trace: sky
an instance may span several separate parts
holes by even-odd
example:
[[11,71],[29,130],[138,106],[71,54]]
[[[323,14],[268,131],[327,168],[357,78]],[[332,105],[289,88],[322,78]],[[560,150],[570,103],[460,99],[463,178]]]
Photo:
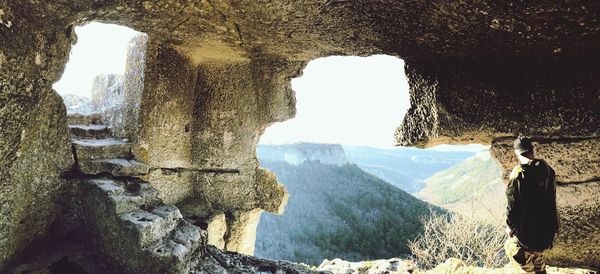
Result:
[[126,56],[129,42],[133,37],[139,33],[129,28],[117,25],[94,23],[74,28],[78,38],[77,44],[73,47],[64,73],[61,79],[52,87],[60,94],[68,94],[68,93],[90,98],[93,81],[96,75],[101,74],[123,74],[125,69]]
[[291,143],[303,141],[326,143],[339,143],[345,145],[365,145],[381,147],[393,147],[393,135],[409,107],[409,98],[408,85],[404,72],[403,61],[395,57],[380,55],[367,57],[344,57],[336,56],[317,59],[310,62],[305,69],[302,76],[292,80],[292,89],[296,92],[297,114],[294,119],[271,125],[261,139],[261,143]]
[[[401,122],[409,107],[409,89],[402,60],[393,56],[378,55],[369,57],[337,56],[321,58],[309,62],[301,77],[292,80],[292,88],[295,92],[297,103],[297,116],[293,119],[271,125],[261,138],[260,142],[264,144],[275,144],[305,142],[334,143],[350,146],[369,146],[389,148],[394,146],[394,132]],[[99,74],[124,74],[126,57],[129,42],[138,32],[122,26],[96,23],[74,28],[79,40],[73,48],[64,73],[60,81],[53,85],[60,95],[70,93],[90,98],[94,77]],[[458,146],[443,145],[433,148],[439,150],[459,150],[478,151],[486,148],[480,145]]]

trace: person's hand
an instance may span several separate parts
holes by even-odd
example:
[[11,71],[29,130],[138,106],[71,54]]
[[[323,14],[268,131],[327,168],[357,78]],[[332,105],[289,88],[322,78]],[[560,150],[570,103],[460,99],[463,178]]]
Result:
[[506,226],[505,230],[508,236],[511,237],[513,236],[513,232],[511,228],[508,226]]

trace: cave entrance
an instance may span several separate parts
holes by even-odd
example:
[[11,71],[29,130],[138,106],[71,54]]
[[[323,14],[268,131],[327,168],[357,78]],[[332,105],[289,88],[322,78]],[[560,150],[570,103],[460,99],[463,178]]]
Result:
[[111,105],[123,100],[123,79],[126,69],[128,56],[135,53],[130,52],[132,48],[132,41],[143,34],[127,27],[116,25],[93,22],[82,26],[75,27],[75,32],[77,36],[77,42],[71,50],[69,61],[60,80],[54,84],[53,88],[63,97],[68,113],[88,114],[101,112]]
[[94,22],[81,26],[75,27],[77,42],[72,48],[69,61],[60,80],[54,84],[53,88],[62,96],[69,115],[69,123],[102,124],[109,127],[115,136],[132,139],[136,133],[138,111],[142,98],[147,35],[124,26]]
[[[442,171],[454,168],[450,174],[440,175],[438,179],[464,180],[457,192],[468,192],[473,168],[487,176],[481,180],[489,180],[481,187],[491,192],[502,186],[500,167],[489,154],[489,147],[476,144],[460,146],[443,145],[428,149],[394,147],[394,133],[410,106],[409,87],[404,71],[404,62],[396,57],[380,55],[368,57],[328,57],[310,61],[302,76],[292,80],[292,87],[296,93],[297,114],[294,119],[270,126],[262,137],[257,148],[257,154],[262,166],[274,173],[290,192],[290,199],[283,215],[262,214],[257,233],[255,255],[272,259],[280,259],[318,265],[325,259],[341,258],[346,260],[357,261],[407,256],[411,253],[406,243],[421,232],[420,218],[429,215],[430,204],[424,202],[421,191],[428,189],[429,178]],[[452,188],[457,185],[446,184],[433,189]],[[432,199],[441,196],[436,192]]]

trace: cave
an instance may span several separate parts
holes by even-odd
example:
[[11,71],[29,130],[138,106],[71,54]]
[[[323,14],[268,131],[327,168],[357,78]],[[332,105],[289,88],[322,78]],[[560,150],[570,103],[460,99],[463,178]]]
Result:
[[[500,164],[490,156],[489,147],[476,144],[462,145],[446,145],[424,149],[394,146],[392,135],[409,108],[409,90],[404,71],[404,62],[396,57],[385,55],[363,57],[349,56],[333,56],[315,59],[309,62],[300,76],[291,80],[296,100],[296,113],[295,118],[268,126],[257,147],[257,157],[262,167],[273,173],[289,192],[289,198],[283,216],[263,212],[257,230],[254,256],[277,260],[284,260],[317,266],[322,270],[327,268],[327,260],[334,258],[352,262],[384,260],[408,256],[412,251],[407,243],[418,238],[421,226],[424,217],[432,214],[432,208],[439,206],[444,210],[493,225],[500,236],[504,235],[505,222],[503,215],[506,208]],[[347,273],[340,267],[335,273]],[[468,179],[469,175],[476,175],[478,179]],[[344,263],[334,262],[338,267]]]
[[[590,1],[546,2],[496,1],[309,1],[284,2],[174,1],[0,1],[0,271],[28,262],[22,255],[35,248],[40,239],[79,235],[87,240],[78,244],[94,244],[100,256],[132,273],[186,273],[193,270],[211,273],[254,272],[264,269],[313,273],[300,265],[259,259],[252,256],[257,217],[264,211],[282,213],[288,193],[272,174],[260,168],[255,154],[256,144],[267,126],[294,117],[295,103],[290,83],[312,59],[334,55],[365,56],[383,54],[402,58],[410,87],[410,109],[394,135],[397,145],[427,147],[439,144],[480,143],[490,145],[493,156],[502,163],[506,174],[513,162],[510,141],[519,135],[530,135],[538,152],[556,169],[561,230],[554,247],[547,255],[550,265],[600,268],[600,211],[596,195],[600,190],[600,156],[599,152],[600,90],[598,53],[600,4]],[[69,119],[61,97],[51,86],[60,79],[76,36],[73,28],[93,21],[121,25],[143,32],[143,67],[132,81],[132,98],[125,99],[120,119],[106,119],[116,135],[127,139],[129,144],[85,150],[86,156],[73,154],[68,125]],[[99,166],[101,177],[85,178],[73,174],[83,156],[96,161],[98,155],[110,157],[117,155],[140,163],[144,169],[111,172],[112,166]],[[205,224],[206,230],[200,229],[191,222]]]

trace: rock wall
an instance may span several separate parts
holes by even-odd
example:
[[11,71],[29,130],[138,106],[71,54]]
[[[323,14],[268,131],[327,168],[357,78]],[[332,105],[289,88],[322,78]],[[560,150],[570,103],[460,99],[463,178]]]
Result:
[[56,202],[64,182],[60,177],[61,172],[69,169],[73,162],[68,141],[69,133],[66,124],[66,110],[59,95],[51,87],[52,83],[58,79],[64,67],[73,37],[71,33],[59,24],[49,24],[36,20],[18,5],[9,5],[4,1],[0,1],[0,268],[11,256],[25,248],[36,239],[45,234],[55,218]]
[[103,117],[109,120],[113,119],[109,119],[116,114],[117,107],[124,101],[123,82],[123,77],[119,74],[100,74],[95,77],[93,82],[91,94],[92,92],[91,102],[94,108],[99,112],[103,113]]
[[18,141],[8,152],[14,152],[14,157],[3,163],[0,173],[0,198],[2,202],[0,210],[0,264],[10,256],[46,233],[57,214],[57,201],[64,190],[65,180],[60,178],[62,172],[68,170],[73,163],[68,140],[69,134],[66,124],[66,110],[59,95],[51,90],[41,92],[39,102],[32,109],[22,130]]
[[[398,144],[423,147],[446,143],[475,143],[492,144],[491,153],[503,165],[505,178],[517,161],[512,150],[512,141],[519,135],[533,136],[538,157],[546,160],[557,171],[557,181],[562,184],[558,189],[558,204],[562,226],[554,249],[548,255],[552,264],[582,266],[596,268],[600,267],[597,262],[600,257],[598,247],[598,204],[591,199],[596,193],[600,176],[600,145],[599,141],[600,131],[597,125],[600,117],[600,82],[596,76],[600,68],[594,60],[560,60],[555,58],[551,59],[464,61],[430,63],[406,62],[406,70],[410,85],[412,106],[396,133]],[[581,199],[575,199],[574,193],[581,195]],[[575,243],[577,250],[572,249]]]
[[126,138],[130,140],[136,140],[139,128],[139,114],[144,84],[144,73],[147,41],[148,37],[144,34],[139,34],[130,42],[127,54],[126,68],[124,75],[109,74],[111,75],[99,75],[94,79],[94,83],[92,89],[92,103],[96,112],[100,113],[105,124],[110,126],[111,130],[116,137]]
[[596,111],[600,106],[600,80],[596,76],[600,71],[600,67],[595,59],[590,60],[524,59],[510,60],[442,61],[435,63],[406,62],[406,71],[410,86],[411,98],[411,106],[396,134],[398,144],[405,145],[430,146],[443,143],[491,143],[493,139],[505,136],[513,136],[518,133],[549,138],[568,138],[596,136],[600,135],[600,129],[596,126],[600,120],[600,112]]
[[[136,156],[151,165],[151,172],[148,179],[161,193],[163,199],[178,206],[186,217],[194,219],[201,223],[223,212],[228,218],[228,231],[225,235],[225,247],[229,250],[252,254],[256,223],[260,214],[256,209],[266,210],[280,214],[287,199],[285,188],[271,175],[260,168],[255,155],[256,144],[265,128],[271,123],[289,118],[294,112],[294,99],[291,95],[289,78],[296,74],[303,64],[281,60],[255,59],[232,55],[204,59],[201,52],[182,52],[176,48],[153,45],[151,40],[149,51],[144,96],[141,107],[141,132],[135,152]],[[246,231],[248,224],[254,232]],[[249,235],[247,239],[239,235]]]
[[[600,186],[600,146],[598,138],[563,138],[557,139],[533,138],[534,148],[537,157],[545,160],[556,171],[557,189],[557,205],[559,213],[560,223],[559,233],[555,243],[555,247],[546,254],[553,263],[559,265],[575,265],[598,268],[598,256],[600,256],[600,237],[598,233],[600,229],[600,206],[597,197]],[[492,143],[491,150],[495,158],[499,160],[505,170],[505,179],[517,162],[512,147],[513,137],[495,139]]]

